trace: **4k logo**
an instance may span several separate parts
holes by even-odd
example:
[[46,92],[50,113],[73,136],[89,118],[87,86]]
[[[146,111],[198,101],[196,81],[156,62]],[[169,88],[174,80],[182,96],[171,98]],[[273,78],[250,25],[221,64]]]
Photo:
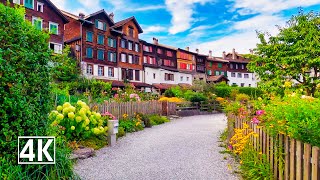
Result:
[[[51,137],[31,136],[20,136],[22,137],[18,137],[18,164],[55,164],[55,137]],[[23,147],[19,147],[23,144],[24,144]]]

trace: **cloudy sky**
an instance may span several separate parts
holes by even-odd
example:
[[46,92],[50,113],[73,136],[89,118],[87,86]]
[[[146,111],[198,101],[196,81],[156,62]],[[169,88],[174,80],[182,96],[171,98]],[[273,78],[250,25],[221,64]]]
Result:
[[306,12],[311,10],[318,11],[320,7],[320,0],[141,0],[137,1],[133,0],[52,0],[53,3],[60,8],[75,14],[82,12],[86,14],[90,14],[98,10],[103,9],[108,13],[114,12],[116,21],[132,16],[135,16],[145,32],[139,36],[142,39],[151,42],[153,37],[159,38],[159,43],[183,48],[190,46],[192,50],[199,48],[201,53],[208,54],[209,49],[213,51],[214,55],[220,56],[223,51],[230,52],[234,47],[238,53],[248,53],[250,48],[254,48],[258,41],[256,37],[255,30],[266,31],[272,34],[278,33],[275,25],[284,26],[286,21],[294,14],[297,14],[299,7],[302,7]]

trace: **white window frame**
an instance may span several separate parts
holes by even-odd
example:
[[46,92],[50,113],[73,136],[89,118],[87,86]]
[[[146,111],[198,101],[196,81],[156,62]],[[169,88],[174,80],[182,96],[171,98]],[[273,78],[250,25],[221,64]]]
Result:
[[51,27],[50,29],[51,25],[56,25],[57,27],[57,34],[54,35],[59,35],[59,24],[54,22],[49,21],[49,31],[51,34]]
[[231,77],[236,77],[236,75],[233,71],[231,74]]
[[[54,53],[58,54],[62,54],[62,51],[63,45],[58,43],[50,42],[49,43],[49,47],[50,49],[50,44],[54,44],[54,50],[53,48]],[[57,45],[61,47],[57,50],[55,48]]]
[[32,16],[32,24],[34,27],[34,20],[41,20],[41,30],[43,30],[43,19],[42,19],[38,17]]
[[[101,30],[104,30],[104,22],[98,20],[98,27],[97,28]],[[101,26],[101,27],[100,28],[100,26]]]
[[[90,75],[93,75],[93,65],[91,64],[87,64],[87,66],[86,73]],[[91,67],[90,69],[88,68]]]
[[[43,13],[44,7],[44,3],[38,2],[37,0],[37,4],[36,11],[40,12]],[[40,5],[41,6],[41,10],[39,11],[38,10],[38,6]]]
[[98,76],[104,76],[104,66],[98,66]]
[[133,55],[128,55],[128,63],[133,64]]
[[19,4],[20,5],[21,4],[20,0],[13,0],[14,5],[15,4]]
[[126,60],[127,56],[126,58],[127,55],[122,53],[121,56],[121,62],[124,62],[125,63],[127,59]]
[[191,70],[190,64],[187,64],[187,69],[190,70]]
[[[108,67],[108,77],[114,77],[114,72],[114,68],[112,67]],[[113,72],[112,74],[109,72]],[[113,70],[112,70],[112,69],[113,69]],[[111,70],[111,71],[110,71],[110,70]]]
[[138,52],[139,52],[139,44],[135,43],[135,51]]

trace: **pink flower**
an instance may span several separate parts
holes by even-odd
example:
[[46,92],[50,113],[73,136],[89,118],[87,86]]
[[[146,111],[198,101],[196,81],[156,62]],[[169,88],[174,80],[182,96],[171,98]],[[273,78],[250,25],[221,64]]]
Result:
[[231,150],[233,149],[233,146],[232,145],[228,145],[228,149]]
[[259,124],[260,122],[256,116],[252,118],[251,122],[254,124]]
[[261,115],[265,114],[265,111],[263,110],[258,110],[257,112],[256,110],[256,115],[260,116]]
[[114,97],[115,98],[119,98],[119,94],[115,94]]

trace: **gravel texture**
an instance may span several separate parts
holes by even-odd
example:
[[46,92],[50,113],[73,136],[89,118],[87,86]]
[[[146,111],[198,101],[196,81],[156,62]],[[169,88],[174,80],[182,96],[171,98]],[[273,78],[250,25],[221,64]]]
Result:
[[154,180],[158,179],[165,180],[176,180],[185,179],[196,180],[200,179],[225,180],[231,180],[238,179],[236,175],[232,174],[228,160],[224,160],[224,155],[218,152],[224,149],[219,147],[219,136],[226,126],[226,117],[222,114],[215,114],[211,115],[207,115],[187,117],[177,119],[163,125],[152,127],[136,133],[129,134],[125,137],[118,140],[117,145],[113,147],[106,147],[96,152],[96,156],[85,160],[79,160],[75,167],[75,171],[79,174],[82,179],[99,180],[112,179],[123,180],[127,179],[134,180]]

